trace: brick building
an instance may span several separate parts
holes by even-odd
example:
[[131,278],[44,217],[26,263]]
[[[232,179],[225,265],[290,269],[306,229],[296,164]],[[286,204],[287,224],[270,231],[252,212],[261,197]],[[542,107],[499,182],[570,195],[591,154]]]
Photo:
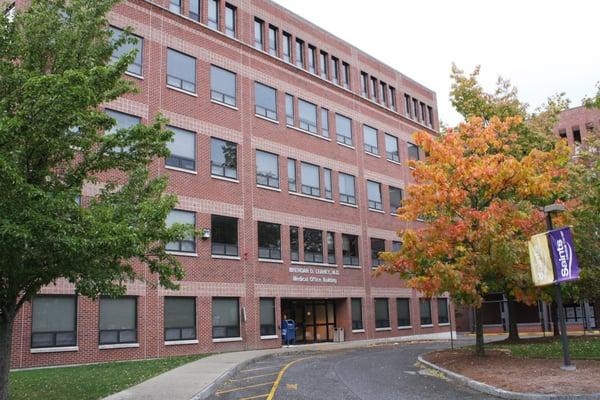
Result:
[[[65,281],[43,289],[33,302],[25,305],[15,323],[12,364],[14,368],[159,357],[185,354],[281,347],[280,321],[285,317],[297,321],[297,342],[332,341],[335,328],[344,328],[346,340],[417,335],[448,335],[451,311],[447,298],[428,299],[408,288],[396,277],[372,277],[372,267],[378,265],[377,252],[400,247],[396,230],[419,223],[401,223],[394,213],[412,176],[406,161],[424,156],[410,139],[416,129],[436,133],[439,127],[435,93],[342,40],[268,0],[128,0],[115,7],[109,18],[116,36],[128,25],[139,38],[137,59],[130,65],[127,79],[134,80],[140,91],[105,106],[121,127],[150,122],[159,112],[167,117],[175,134],[171,158],[154,162],[152,174],[169,176],[169,190],[179,196],[179,204],[167,222],[193,223],[202,234],[167,246],[181,260],[187,274],[178,292],[151,285],[153,277],[129,285],[126,298],[90,300],[73,296],[73,287]],[[97,186],[84,189],[83,201],[99,192]]]

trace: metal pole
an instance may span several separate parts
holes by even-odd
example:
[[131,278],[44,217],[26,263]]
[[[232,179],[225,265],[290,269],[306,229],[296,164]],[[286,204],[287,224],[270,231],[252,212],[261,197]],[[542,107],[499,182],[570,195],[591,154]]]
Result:
[[[454,351],[454,344],[453,325],[453,317],[455,314],[455,309],[454,311],[452,305],[452,304],[450,301],[450,297],[448,303],[449,313],[450,331],[451,339],[450,337],[451,346],[451,350]],[[454,312],[450,312],[450,310],[453,310],[453,311]]]
[[[560,369],[567,370],[576,370],[575,366],[571,364],[569,349],[569,343],[566,324],[562,293],[559,281],[555,282],[555,294],[557,306],[557,314],[559,322],[564,364]],[[546,218],[547,228],[549,232],[554,229],[552,219],[551,212],[546,212]],[[555,272],[555,279],[556,277],[556,270]]]

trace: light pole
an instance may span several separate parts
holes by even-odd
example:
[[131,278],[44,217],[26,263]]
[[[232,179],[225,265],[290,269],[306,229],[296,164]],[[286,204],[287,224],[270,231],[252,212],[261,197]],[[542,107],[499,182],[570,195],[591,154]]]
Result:
[[[569,343],[566,324],[561,287],[555,268],[553,268],[555,279],[555,294],[557,306],[557,315],[559,322],[563,353],[563,357],[564,363],[561,369],[569,371],[573,371],[576,370],[576,366],[571,363],[569,349]],[[552,214],[566,211],[565,206],[560,204],[555,204],[546,206],[542,209],[546,215],[547,231],[551,231],[554,229],[552,219]]]

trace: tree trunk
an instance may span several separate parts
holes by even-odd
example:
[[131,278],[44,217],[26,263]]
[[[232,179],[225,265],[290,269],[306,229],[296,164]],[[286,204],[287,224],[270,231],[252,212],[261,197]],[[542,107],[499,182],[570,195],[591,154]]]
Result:
[[508,318],[509,322],[508,327],[509,335],[507,340],[510,342],[515,342],[519,341],[519,337],[517,319],[517,305],[515,300],[507,296],[507,304]]
[[553,336],[557,337],[560,336],[559,324],[558,317],[558,312],[556,302],[553,301],[551,305],[551,314],[553,330]]
[[476,341],[475,352],[477,356],[485,356],[484,345],[484,334],[483,327],[482,312],[481,308],[475,308],[475,321]]
[[0,400],[9,400],[9,374],[11,362],[12,334],[14,315],[0,315]]

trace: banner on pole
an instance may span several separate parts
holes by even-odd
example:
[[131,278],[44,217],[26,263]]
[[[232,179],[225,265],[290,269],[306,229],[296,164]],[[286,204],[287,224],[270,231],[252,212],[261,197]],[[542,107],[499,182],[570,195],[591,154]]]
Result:
[[544,286],[552,284],[570,281],[579,279],[580,270],[574,248],[573,236],[569,227],[563,228],[535,235],[529,240],[529,252],[532,276],[535,286]]

